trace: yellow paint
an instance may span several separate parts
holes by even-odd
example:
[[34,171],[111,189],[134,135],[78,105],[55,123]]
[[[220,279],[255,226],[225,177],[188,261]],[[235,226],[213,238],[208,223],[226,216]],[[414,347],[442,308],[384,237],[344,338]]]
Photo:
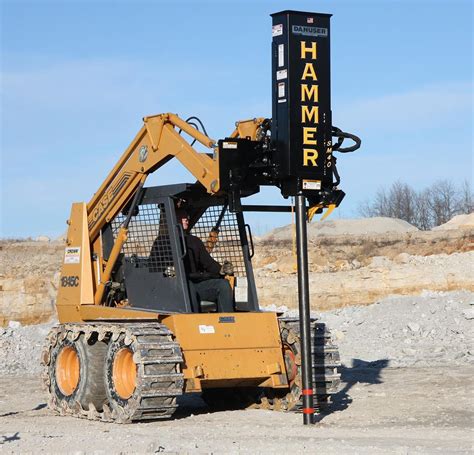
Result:
[[313,107],[306,106],[302,106],[302,110],[301,111],[302,117],[301,122],[303,123],[308,122],[312,122],[316,124],[319,123],[319,107],[317,106],[311,106]]
[[300,78],[303,80],[307,79],[311,79],[315,81],[317,81],[317,77],[316,72],[312,63],[306,63],[305,66],[302,77]]
[[309,53],[311,59],[316,60],[317,58],[317,42],[314,41],[309,44],[311,44],[310,46],[306,46],[306,42],[305,41],[301,41],[301,59],[303,59],[308,58],[305,56]]
[[315,145],[317,144],[317,140],[315,139],[315,135],[317,131],[317,127],[303,127],[303,144],[306,145]]
[[301,102],[310,101],[314,101],[312,102],[317,103],[319,99],[319,89],[318,91],[319,86],[317,85],[313,85],[309,86],[308,84],[302,84],[301,87]]
[[[187,384],[187,390],[199,390],[207,384],[216,384],[216,381],[227,381],[240,380],[255,385],[265,385],[277,387],[286,387],[286,374],[278,321],[275,313],[201,313],[163,316],[162,322],[171,330],[181,346],[185,362],[183,368],[183,373],[186,380],[194,380]],[[222,317],[232,317],[235,322],[219,322]],[[199,377],[199,381],[195,381],[195,377]]]
[[318,154],[317,150],[313,149],[305,149],[307,148],[303,149],[303,165],[305,166],[309,166],[309,165],[313,166],[317,166],[317,162]]

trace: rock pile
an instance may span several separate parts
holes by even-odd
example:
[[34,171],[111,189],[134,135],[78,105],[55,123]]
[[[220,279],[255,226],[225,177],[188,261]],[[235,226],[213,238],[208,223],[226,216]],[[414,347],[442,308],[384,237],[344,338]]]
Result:
[[18,321],[10,321],[9,326],[4,328],[0,327],[0,375],[18,375],[31,374],[35,375],[41,373],[40,361],[40,357],[45,339],[53,323],[28,326],[22,326]]
[[[347,366],[367,364],[388,363],[389,367],[424,366],[464,363],[474,363],[474,348],[472,342],[474,334],[474,293],[465,291],[454,292],[425,292],[418,296],[397,296],[386,298],[370,306],[354,306],[327,312],[312,314],[326,324],[332,331],[340,350],[342,362]],[[297,310],[286,310],[288,316],[297,316]],[[279,307],[280,312],[286,308]]]
[[[474,349],[472,345],[474,321],[474,293],[465,291],[454,292],[424,292],[421,296],[390,297],[366,307],[356,306],[314,314],[332,330],[340,351],[343,364],[347,366],[359,365],[376,366],[382,363],[392,367],[441,365],[474,363]],[[0,375],[38,374],[40,370],[40,357],[43,342],[53,323],[30,326],[22,326],[11,321],[8,328],[0,328]],[[297,316],[297,311],[284,307],[268,306],[266,310],[283,312],[290,316]]]

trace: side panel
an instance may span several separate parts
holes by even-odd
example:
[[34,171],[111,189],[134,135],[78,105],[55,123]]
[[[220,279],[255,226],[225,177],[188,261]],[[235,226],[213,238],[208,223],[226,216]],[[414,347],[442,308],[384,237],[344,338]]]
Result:
[[63,322],[70,319],[69,313],[77,314],[78,310],[81,305],[94,305],[94,300],[92,274],[92,267],[88,232],[86,207],[86,203],[74,203],[72,206],[67,237],[67,245],[64,253],[57,299],[57,308],[59,321]]
[[175,315],[163,318],[162,322],[172,330],[182,349],[185,362],[183,369],[188,391],[197,390],[208,387],[229,387],[237,384],[276,387],[288,387],[278,321],[275,313],[226,313],[214,314],[201,314]]

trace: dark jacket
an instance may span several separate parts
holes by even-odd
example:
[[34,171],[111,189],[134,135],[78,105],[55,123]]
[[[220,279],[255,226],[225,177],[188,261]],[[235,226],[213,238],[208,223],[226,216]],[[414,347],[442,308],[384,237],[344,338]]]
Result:
[[187,253],[184,259],[184,263],[186,274],[191,281],[198,282],[209,279],[220,278],[221,265],[211,257],[211,256],[207,251],[202,241],[197,237],[190,234],[186,234],[185,237]]

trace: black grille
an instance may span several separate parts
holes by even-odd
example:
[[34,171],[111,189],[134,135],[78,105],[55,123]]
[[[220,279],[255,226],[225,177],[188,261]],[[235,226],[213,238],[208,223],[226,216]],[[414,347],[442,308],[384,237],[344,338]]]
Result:
[[[161,272],[172,276],[172,269],[174,266],[171,245],[165,211],[164,204],[146,204],[140,206],[138,215],[132,217],[128,228],[128,238],[123,247],[122,250],[126,258],[130,258],[135,263],[136,267],[147,267],[153,272]],[[111,224],[115,239],[118,230],[125,219],[125,215],[119,214]]]
[[224,207],[222,206],[212,206],[208,207],[197,223],[192,228],[191,233],[201,239],[213,258],[221,264],[226,260],[232,262],[234,269],[235,276],[245,277],[246,273],[237,220],[236,215],[226,210],[218,230],[217,241],[214,243],[210,241],[210,232],[215,227]]

